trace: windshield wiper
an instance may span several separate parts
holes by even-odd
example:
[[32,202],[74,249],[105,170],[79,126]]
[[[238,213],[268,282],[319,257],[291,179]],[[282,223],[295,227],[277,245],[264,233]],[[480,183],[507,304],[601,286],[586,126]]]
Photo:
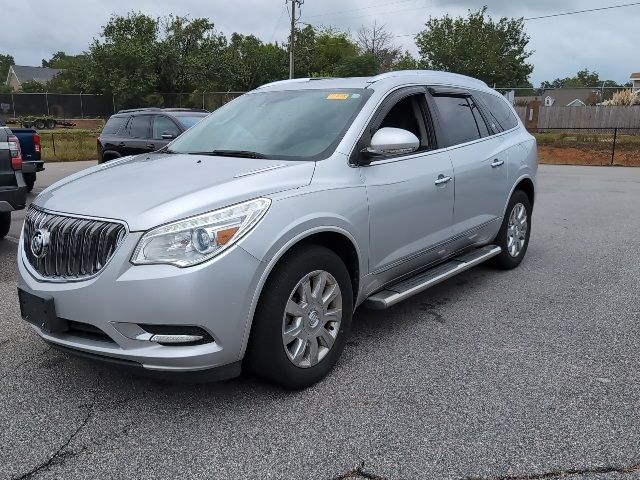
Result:
[[196,155],[222,156],[234,157],[245,158],[266,159],[267,158],[264,154],[257,152],[241,150],[215,150],[207,152],[188,152],[189,154]]

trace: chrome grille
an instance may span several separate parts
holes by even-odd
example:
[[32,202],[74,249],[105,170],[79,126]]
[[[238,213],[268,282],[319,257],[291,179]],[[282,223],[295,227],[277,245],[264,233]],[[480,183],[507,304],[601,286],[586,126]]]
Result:
[[[27,213],[25,220],[23,236],[24,252],[29,263],[42,277],[56,279],[81,279],[95,275],[102,270],[124,238],[127,230],[123,224],[92,219],[48,213],[31,207]],[[48,234],[48,245],[45,245],[44,254],[34,255],[33,238],[40,231],[40,236]]]

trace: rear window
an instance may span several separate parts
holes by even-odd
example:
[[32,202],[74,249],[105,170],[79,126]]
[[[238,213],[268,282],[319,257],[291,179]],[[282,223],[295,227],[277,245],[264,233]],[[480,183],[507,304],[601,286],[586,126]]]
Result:
[[508,104],[502,97],[484,92],[478,92],[474,94],[478,95],[487,107],[490,118],[489,121],[493,130],[497,132],[509,130],[517,126],[518,124],[517,118]]
[[118,133],[124,124],[128,117],[111,117],[107,122],[103,130],[103,134],[114,135]]

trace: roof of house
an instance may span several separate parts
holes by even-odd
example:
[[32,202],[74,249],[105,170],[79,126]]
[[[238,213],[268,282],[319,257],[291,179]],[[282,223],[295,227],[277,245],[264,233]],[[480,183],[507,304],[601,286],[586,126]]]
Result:
[[575,100],[577,99],[586,104],[593,103],[594,100],[599,102],[600,96],[600,92],[598,89],[584,88],[562,88],[558,89],[551,89],[544,91],[543,98],[549,96],[555,99],[554,106],[567,106]]
[[7,82],[12,71],[15,74],[20,84],[31,81],[35,81],[41,83],[46,83],[53,79],[58,74],[63,70],[45,67],[37,67],[27,66],[11,65]]
[[636,72],[631,74],[630,79],[640,79],[640,72]]

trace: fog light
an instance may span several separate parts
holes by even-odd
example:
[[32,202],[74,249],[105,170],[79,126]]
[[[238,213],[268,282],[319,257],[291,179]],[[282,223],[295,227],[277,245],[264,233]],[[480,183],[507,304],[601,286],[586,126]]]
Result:
[[172,344],[184,344],[188,343],[201,342],[205,338],[201,335],[179,335],[159,334],[155,334],[148,340],[150,341],[165,345]]

